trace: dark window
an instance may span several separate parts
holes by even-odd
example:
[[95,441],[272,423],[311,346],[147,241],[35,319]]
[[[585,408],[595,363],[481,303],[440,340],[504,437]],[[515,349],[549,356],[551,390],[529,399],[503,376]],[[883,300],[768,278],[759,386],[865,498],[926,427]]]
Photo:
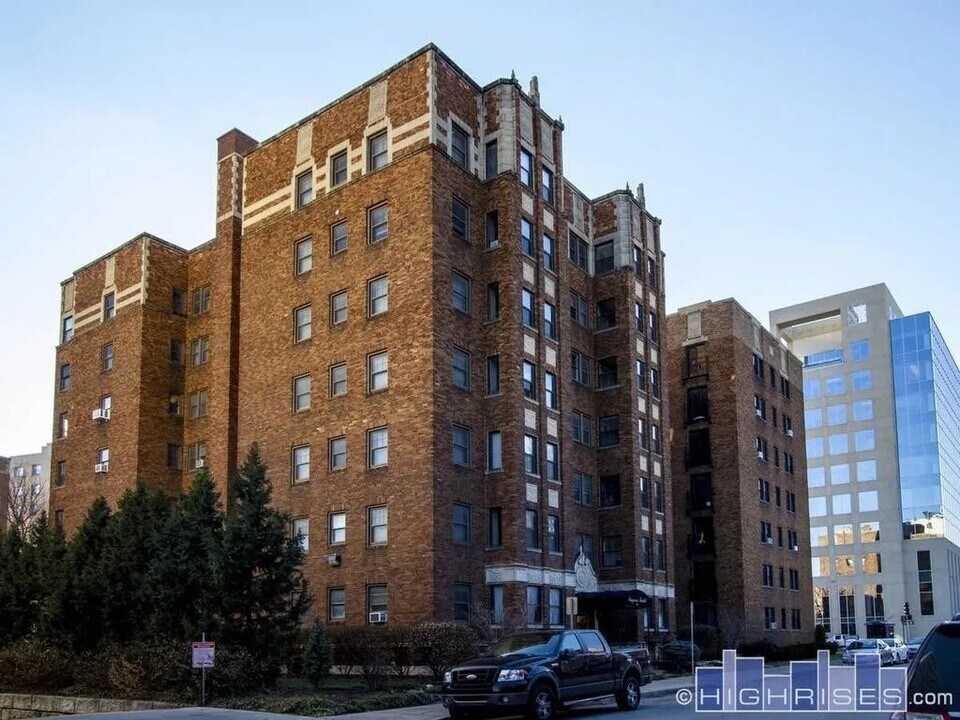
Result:
[[460,504],[453,504],[453,517],[452,522],[453,532],[452,534],[454,542],[467,543],[470,541],[470,510],[469,506]]
[[523,324],[528,327],[536,329],[536,317],[534,295],[530,290],[523,288],[521,292],[521,315]]
[[655,290],[658,288],[658,270],[656,262],[651,258],[647,257],[647,282],[650,287]]
[[632,257],[633,271],[638,278],[642,278],[643,272],[643,257],[641,247],[634,245],[632,247]]
[[[330,234],[331,236],[331,254],[334,255],[342,252],[347,249],[347,221],[342,221],[331,226]],[[386,206],[381,206],[383,209],[383,222],[386,223]],[[372,213],[370,217],[374,221]],[[384,237],[385,235],[385,225],[384,227]]]
[[109,371],[113,369],[114,365],[114,344],[108,344],[102,347],[101,367],[103,371]]
[[688,388],[687,393],[687,422],[699,422],[708,420],[709,416],[708,411],[708,397],[707,386],[700,386]]
[[598,429],[599,447],[609,447],[619,444],[619,416],[610,416],[606,417],[601,417],[598,422]]
[[600,389],[614,387],[618,385],[618,364],[617,357],[611,357],[609,358],[601,359],[597,361],[597,388]]
[[649,316],[648,336],[651,342],[655,343],[659,343],[659,319],[656,313],[650,311]]
[[546,338],[555,340],[557,336],[556,315],[556,310],[554,305],[549,302],[544,302],[544,311],[543,316],[544,334]]
[[546,269],[553,271],[556,269],[556,263],[555,242],[552,236],[543,233],[542,240],[542,244],[543,264]]
[[576,293],[571,291],[570,296],[570,316],[573,321],[582,327],[586,328],[588,323],[588,304],[585,298]]
[[174,444],[167,444],[166,462],[169,469],[180,469],[181,450],[181,446]]
[[611,328],[617,326],[616,306],[616,302],[614,298],[609,298],[596,302],[596,330],[599,331]]
[[637,359],[635,364],[636,366],[636,378],[638,391],[647,391],[647,378],[646,365],[643,360]]
[[535,250],[533,238],[533,227],[531,222],[521,217],[520,225],[521,243],[521,251],[532,258],[535,254]]
[[485,176],[487,180],[498,175],[498,142],[494,140],[487,143],[485,147]]
[[527,187],[532,187],[533,165],[533,155],[522,147],[519,152],[520,166],[520,171],[519,176],[521,184]]
[[523,361],[522,366],[522,386],[524,396],[528,399],[537,400],[537,374],[535,365],[527,361]]
[[662,539],[655,539],[656,559],[656,571],[666,571],[666,561],[665,544]]
[[71,385],[71,365],[67,363],[60,366],[59,373],[59,387],[60,391],[65,391],[69,389]]
[[466,315],[470,315],[470,280],[465,276],[455,271],[452,276],[452,304],[454,309]]
[[553,204],[554,200],[554,176],[553,172],[545,167],[542,167],[542,196],[544,201],[549,204]]
[[469,217],[470,211],[468,206],[463,202],[457,198],[453,198],[452,203],[452,231],[454,236],[462,240],[469,242]]
[[707,374],[707,349],[705,344],[686,347],[685,377],[697,377]]
[[369,138],[367,147],[368,157],[368,171],[372,171],[385,166],[388,160],[388,151],[387,132],[384,131],[374,136]]
[[594,268],[597,275],[608,273],[614,270],[614,248],[612,240],[596,245],[594,249]]
[[599,481],[600,485],[600,507],[606,507],[617,506],[621,504],[621,487],[619,475],[605,475],[600,477]]
[[451,124],[451,155],[454,161],[463,168],[469,170],[469,140],[467,132],[455,124]]
[[56,487],[62,487],[66,484],[67,478],[67,465],[66,461],[58,461],[57,466],[57,471],[55,483]]
[[454,583],[453,592],[453,609],[455,621],[468,621],[470,618],[471,596],[471,585],[460,583]]
[[688,451],[687,466],[707,465],[711,464],[711,457],[709,429],[700,429],[688,431]]
[[347,151],[343,151],[334,156],[331,161],[332,188],[345,183],[348,179],[348,166]]
[[526,547],[529,549],[540,549],[539,533],[538,516],[537,511],[527,509],[525,515],[525,533]]
[[925,616],[934,615],[934,601],[931,560],[931,554],[929,550],[922,550],[917,552],[918,576],[921,615]]
[[486,243],[487,248],[494,248],[499,247],[498,211],[491,211],[486,214],[486,223],[485,227]]
[[210,286],[205,286],[192,291],[191,298],[192,313],[194,316],[209,312],[211,304],[211,290]]
[[499,282],[495,282],[487,284],[487,309],[486,318],[489,323],[500,319],[500,305]]
[[489,547],[500,547],[502,544],[502,511],[500,507],[492,507],[488,509],[488,537],[487,541]]
[[574,475],[574,485],[573,498],[576,503],[583,506],[588,507],[592,506],[592,476],[577,471]]
[[548,515],[547,531],[548,547],[549,552],[559,553],[561,551],[560,528],[559,516],[555,515]]
[[578,236],[574,232],[570,231],[568,236],[569,244],[569,258],[575,265],[585,271],[588,271],[588,259],[589,247],[586,241]]
[[486,395],[494,395],[499,394],[500,390],[499,355],[492,355],[487,357],[486,372]]
[[640,481],[640,490],[641,506],[645,509],[650,509],[651,507],[650,486],[648,477],[641,476]]
[[654,481],[654,510],[660,513],[664,513],[664,503],[663,484],[659,481]]
[[368,212],[368,243],[372,244],[384,240],[388,237],[388,231],[389,227],[388,220],[388,207],[385,203],[372,208]]
[[652,397],[659,399],[661,395],[660,371],[655,368],[650,368],[650,385],[649,390]]
[[573,381],[584,385],[589,386],[590,380],[590,362],[589,358],[573,350],[571,355],[572,377]]
[[173,313],[181,316],[185,314],[185,292],[181,289],[173,288],[171,296],[171,309]]
[[572,416],[572,436],[574,441],[588,446],[592,445],[591,429],[592,423],[592,418],[588,415],[583,414],[575,411]]
[[578,551],[582,551],[585,557],[589,559],[591,563],[595,563],[593,539],[592,535],[581,533],[577,533],[575,539]]
[[619,567],[622,566],[622,555],[621,551],[622,543],[622,537],[618,535],[616,536],[606,536],[601,539],[602,551],[602,567],[607,568]]
[[308,171],[296,177],[297,207],[299,208],[308,204],[313,200],[312,175],[312,171]]
[[755,377],[762,380],[764,376],[764,364],[762,358],[758,355],[755,352],[752,356],[753,370]]

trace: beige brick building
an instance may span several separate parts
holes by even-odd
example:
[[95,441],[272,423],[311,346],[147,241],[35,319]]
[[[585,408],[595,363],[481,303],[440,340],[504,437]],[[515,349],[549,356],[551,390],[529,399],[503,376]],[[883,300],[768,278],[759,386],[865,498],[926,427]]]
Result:
[[690,305],[667,317],[668,374],[676,380],[670,384],[674,502],[674,518],[678,625],[689,627],[691,600],[696,623],[717,626],[725,648],[765,639],[783,646],[812,641],[814,625],[809,599],[812,590],[801,362],[734,299]]
[[[290,513],[308,545],[306,569],[321,617],[350,624],[466,618],[478,612],[531,625],[562,624],[566,598],[579,593],[581,622],[602,622],[627,634],[672,628],[674,610],[668,411],[659,351],[664,299],[660,222],[628,187],[591,200],[563,177],[563,124],[542,109],[535,79],[526,93],[513,78],[479,86],[432,44],[281,133],[260,143],[234,129],[219,139],[216,238],[189,252],[145,233],[74,273],[63,285],[62,342],[58,349],[51,509],[68,530],[75,529],[97,493],[113,502],[138,476],[175,492],[205,463],[221,488],[251,443],[260,443],[273,484],[275,504]],[[640,598],[641,612],[617,609]]]

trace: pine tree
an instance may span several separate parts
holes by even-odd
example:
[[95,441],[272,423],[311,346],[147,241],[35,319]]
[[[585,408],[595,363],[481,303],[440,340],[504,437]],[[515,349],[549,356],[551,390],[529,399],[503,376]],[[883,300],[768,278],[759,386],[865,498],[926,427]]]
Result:
[[31,526],[28,543],[24,551],[26,572],[31,588],[32,604],[35,609],[34,622],[34,629],[36,633],[51,640],[60,641],[57,625],[63,609],[67,578],[65,565],[67,550],[65,538],[62,528],[49,526],[47,515],[43,513]]
[[13,525],[8,531],[0,533],[0,645],[17,640],[25,635],[32,625],[35,608],[31,602],[32,598],[24,565],[24,540],[17,528]]
[[333,664],[333,650],[325,627],[317,616],[314,621],[309,643],[306,649],[304,659],[304,677],[313,684],[315,690],[318,690],[322,682],[329,674]]
[[84,521],[69,544],[67,552],[65,589],[63,608],[59,621],[60,631],[77,649],[94,649],[106,633],[106,600],[110,593],[107,583],[105,558],[109,530],[112,517],[105,499],[101,496],[92,505]]
[[310,603],[310,597],[301,570],[303,551],[298,541],[288,531],[289,518],[270,506],[271,488],[257,445],[252,445],[244,463],[231,479],[230,498],[221,568],[224,623],[222,634],[225,642],[240,645],[270,668],[277,668],[288,651]]

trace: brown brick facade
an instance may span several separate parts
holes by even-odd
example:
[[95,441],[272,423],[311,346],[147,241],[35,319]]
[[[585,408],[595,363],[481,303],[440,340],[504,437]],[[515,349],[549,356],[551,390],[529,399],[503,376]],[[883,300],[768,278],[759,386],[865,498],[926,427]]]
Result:
[[678,623],[689,627],[691,598],[698,623],[716,626],[726,647],[764,639],[783,645],[812,641],[811,578],[801,363],[734,300],[692,305],[667,318],[669,368],[676,381],[670,387],[673,434],[673,482],[678,501],[674,506]]
[[[660,223],[628,188],[591,201],[562,177],[562,125],[540,110],[538,97],[503,79],[481,88],[431,45],[310,117],[260,144],[235,129],[218,140],[217,237],[188,253],[145,235],[74,274],[64,285],[64,318],[101,302],[107,266],[115,267],[117,287],[141,283],[141,302],[124,306],[113,320],[84,323],[58,350],[58,365],[71,362],[71,388],[58,394],[56,414],[70,413],[70,435],[55,442],[54,459],[70,464],[67,484],[54,490],[51,504],[72,531],[97,492],[112,502],[139,476],[174,490],[190,481],[198,444],[220,488],[252,442],[259,442],[273,483],[275,503],[310,531],[306,570],[320,616],[339,622],[330,591],[352,625],[369,621],[371,586],[385,586],[388,620],[399,623],[493,612],[493,606],[525,607],[528,587],[542,588],[535,624],[563,622],[562,600],[576,591],[573,569],[583,539],[603,589],[642,590],[650,597],[650,617],[606,618],[634,636],[647,624],[672,629],[674,574],[667,381],[655,332],[665,331]],[[92,422],[90,412],[105,391],[113,392],[115,413],[108,422]],[[99,372],[100,347],[114,342],[117,364],[107,375]],[[93,474],[94,451],[109,444],[109,473]],[[573,381],[573,353],[587,359],[585,383]],[[589,419],[590,438],[574,438],[574,413]],[[499,358],[499,387],[488,386],[488,357]],[[490,463],[489,442],[499,432],[502,466]],[[531,363],[536,386],[524,397],[524,363]],[[170,362],[170,340],[182,343],[183,364]],[[184,314],[171,312],[174,290],[183,291]],[[500,531],[491,531],[491,508],[499,509]],[[201,341],[205,349],[198,365],[192,350]],[[547,332],[547,304],[553,307],[552,332]],[[171,396],[179,399],[181,413],[170,413]],[[590,479],[575,495],[576,475]],[[530,440],[536,441],[535,459],[524,452]],[[536,512],[533,535],[525,526]]]

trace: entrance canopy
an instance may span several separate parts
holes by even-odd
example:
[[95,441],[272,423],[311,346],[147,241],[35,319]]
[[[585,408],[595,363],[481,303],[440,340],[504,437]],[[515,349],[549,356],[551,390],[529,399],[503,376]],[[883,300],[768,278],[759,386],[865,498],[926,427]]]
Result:
[[649,598],[645,592],[636,589],[632,590],[600,591],[596,592],[577,592],[577,599],[582,608],[612,610],[638,610],[649,606]]

